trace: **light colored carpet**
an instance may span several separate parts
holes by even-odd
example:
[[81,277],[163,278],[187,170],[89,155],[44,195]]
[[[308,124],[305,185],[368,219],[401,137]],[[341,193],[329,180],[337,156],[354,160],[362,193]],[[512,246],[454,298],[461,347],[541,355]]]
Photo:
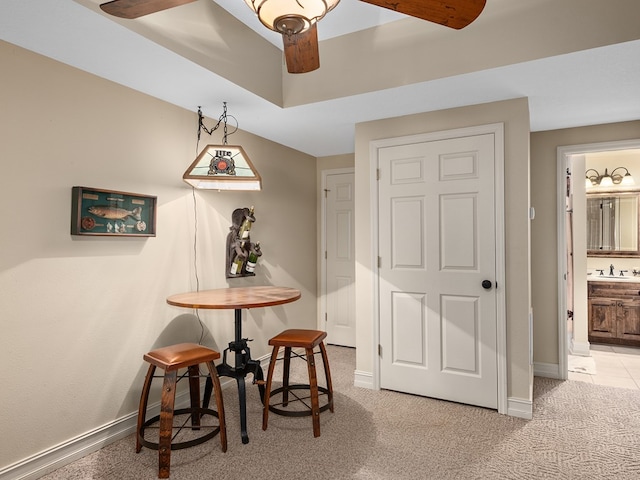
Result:
[[591,375],[596,375],[596,365],[594,357],[589,356],[584,356],[568,355],[568,369],[570,372],[583,373]]
[[[329,346],[329,353],[335,388],[335,413],[325,412],[321,415],[322,437],[313,438],[310,419],[271,416],[268,431],[261,430],[261,410],[256,387],[249,386],[248,412],[250,444],[243,445],[240,440],[235,389],[225,388],[224,397],[227,413],[229,445],[227,453],[221,453],[218,436],[202,445],[172,453],[171,478],[175,480],[198,479],[276,479],[283,480],[350,479],[354,480],[475,479],[527,479],[634,480],[640,478],[640,392],[579,382],[536,378],[534,392],[534,420],[528,421],[499,414],[495,411],[388,391],[373,391],[354,387],[355,350]],[[44,477],[48,480],[97,479],[155,479],[157,474],[157,452],[144,448],[140,454],[134,454],[135,438],[131,435]]]

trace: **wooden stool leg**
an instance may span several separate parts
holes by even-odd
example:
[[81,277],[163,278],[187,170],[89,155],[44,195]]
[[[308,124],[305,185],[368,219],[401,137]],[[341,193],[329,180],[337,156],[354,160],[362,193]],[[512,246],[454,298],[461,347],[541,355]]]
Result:
[[326,349],[324,342],[319,343],[320,348],[325,372],[326,383],[326,387],[328,391],[328,402],[330,406],[330,410],[333,414],[334,410],[333,399],[333,392],[332,383],[329,364]]
[[315,358],[313,348],[306,348],[306,353],[308,370],[310,394],[311,398],[313,427],[314,437],[319,437],[320,435],[319,400],[318,387],[315,363]]
[[[188,367],[189,379],[190,400],[190,404],[191,408],[200,408],[200,380],[199,376],[200,374],[198,365],[193,365]],[[192,414],[191,419],[192,428],[197,429],[200,425],[200,415],[196,415]]]
[[170,472],[171,445],[173,425],[173,414],[175,399],[175,393],[177,377],[177,371],[174,370],[165,372],[161,402],[158,449],[159,453],[159,478],[169,478]]
[[291,353],[291,347],[285,347],[284,351],[283,374],[283,390],[282,394],[283,396],[282,407],[288,407],[289,388],[289,384]]
[[273,375],[277,359],[279,348],[278,346],[274,346],[271,357],[268,371],[263,404],[263,422],[262,429],[267,430],[269,408],[270,396],[272,387],[272,383]]
[[219,427],[219,432],[222,451],[226,453],[227,449],[226,424],[221,386],[218,377],[216,368],[213,362],[207,362],[207,366],[213,386],[216,405],[216,409],[218,413]]
[[150,365],[146,376],[142,391],[141,396],[137,421],[136,438],[136,453],[141,452],[142,445],[140,438],[142,434],[141,429],[146,419],[146,413],[151,384],[156,368],[154,365]]

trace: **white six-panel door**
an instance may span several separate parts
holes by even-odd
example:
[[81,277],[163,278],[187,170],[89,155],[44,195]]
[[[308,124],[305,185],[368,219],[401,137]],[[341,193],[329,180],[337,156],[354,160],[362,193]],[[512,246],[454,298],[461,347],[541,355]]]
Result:
[[325,187],[325,243],[326,275],[324,296],[326,304],[326,313],[325,320],[327,335],[327,342],[336,345],[355,347],[356,332],[355,315],[355,241],[354,228],[355,224],[354,211],[355,206],[354,189],[354,172],[349,172],[326,174]]
[[498,407],[496,335],[496,243],[494,185],[495,138],[493,134],[482,134],[467,137],[385,147],[378,150],[379,250],[379,293],[380,387],[389,389],[491,408]]

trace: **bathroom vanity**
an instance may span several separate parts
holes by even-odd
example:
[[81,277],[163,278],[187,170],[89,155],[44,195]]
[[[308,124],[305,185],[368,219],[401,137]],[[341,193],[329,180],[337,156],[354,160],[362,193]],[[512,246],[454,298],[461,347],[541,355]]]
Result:
[[594,343],[605,343],[640,347],[640,277],[633,263],[629,266],[633,259],[640,259],[640,191],[635,190],[587,193],[587,256],[602,259],[602,265],[612,264],[603,270],[596,270],[588,274],[588,341]]
[[628,277],[623,279],[611,278],[600,279],[596,277],[588,281],[588,315],[589,321],[588,336],[589,342],[600,343],[606,343],[639,347],[640,343],[640,277]]

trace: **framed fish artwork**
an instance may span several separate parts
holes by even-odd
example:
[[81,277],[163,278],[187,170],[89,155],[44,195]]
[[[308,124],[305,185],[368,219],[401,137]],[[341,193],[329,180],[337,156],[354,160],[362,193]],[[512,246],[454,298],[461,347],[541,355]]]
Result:
[[156,235],[156,221],[157,197],[139,194],[75,186],[72,189],[71,235],[127,236],[149,237]]

